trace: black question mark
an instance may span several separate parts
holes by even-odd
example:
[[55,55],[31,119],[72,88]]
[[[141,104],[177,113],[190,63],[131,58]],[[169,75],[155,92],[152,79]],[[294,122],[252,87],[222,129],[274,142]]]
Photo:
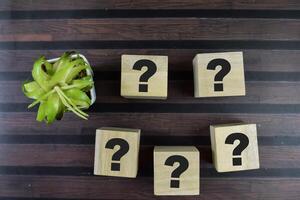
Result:
[[[172,172],[171,177],[172,178],[174,178],[179,179],[180,175],[185,171],[186,171],[189,166],[189,164],[188,160],[184,157],[180,155],[172,155],[174,156],[170,156],[165,162],[165,165],[169,166],[173,166],[175,162],[179,163],[179,166]],[[171,179],[170,186],[172,188],[179,188],[180,186],[180,180],[177,180]]]
[[[224,77],[230,72],[231,68],[231,66],[229,62],[228,61],[224,59],[219,58],[217,59],[212,60],[208,63],[207,68],[209,70],[215,70],[217,66],[221,66],[221,70],[215,75],[214,81],[217,81],[222,82]],[[214,86],[214,91],[223,91],[223,83],[215,83]]]
[[[136,61],[133,67],[134,70],[138,70],[140,71],[143,67],[147,67],[147,69],[140,77],[139,81],[142,82],[148,82],[149,79],[155,74],[157,70],[157,66],[156,65],[153,61],[146,59],[143,59]],[[140,82],[139,87],[139,92],[148,92],[148,87],[147,83],[143,83],[142,85]]]
[[[115,138],[111,139],[106,143],[105,148],[113,149],[116,147],[114,146],[119,146],[121,148],[114,153],[112,157],[112,161],[117,161],[120,162],[121,158],[129,151],[129,145],[127,141],[123,139],[119,138]],[[114,163],[112,162],[111,165],[111,171],[120,171],[120,163]]]
[[[248,138],[245,134],[239,133],[233,133],[228,136],[227,137],[225,141],[226,144],[234,144],[235,139],[236,140],[238,140],[241,142],[234,148],[233,152],[233,156],[241,156],[242,151],[247,147],[249,143],[249,139]],[[242,165],[242,158],[240,157],[235,157],[237,158],[233,158],[233,166],[238,166]]]

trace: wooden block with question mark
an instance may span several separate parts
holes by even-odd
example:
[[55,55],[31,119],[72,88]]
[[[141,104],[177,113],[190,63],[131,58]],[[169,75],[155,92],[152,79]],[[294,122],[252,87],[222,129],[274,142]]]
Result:
[[245,96],[246,92],[245,85],[243,57],[243,52],[226,52],[222,53],[207,53],[197,54],[193,60],[194,76],[194,97],[209,97],[232,96]]
[[121,62],[121,96],[128,98],[156,99],[167,99],[168,75],[168,56],[132,55],[122,55]]
[[199,195],[200,191],[200,153],[196,147],[190,146],[156,146],[154,149],[154,195]]
[[114,176],[123,177],[134,178],[137,176],[138,168],[138,159],[140,140],[140,129],[126,129],[107,127],[96,130],[95,150],[94,171],[94,175]]
[[256,124],[226,124],[222,125],[211,125],[210,128],[211,145],[213,157],[213,162],[215,167],[218,172],[223,172],[238,171],[254,169],[258,169],[260,165],[259,162],[258,144],[257,139],[257,133]]

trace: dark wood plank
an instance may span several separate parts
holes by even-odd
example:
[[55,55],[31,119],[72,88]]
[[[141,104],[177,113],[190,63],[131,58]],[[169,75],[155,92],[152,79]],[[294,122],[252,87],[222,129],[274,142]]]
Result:
[[0,148],[1,152],[0,157],[0,165],[5,166],[65,166],[73,167],[86,166],[93,167],[94,157],[94,145],[39,145],[25,144],[21,145],[7,144],[0,144]]
[[[194,84],[192,80],[183,81],[177,80],[179,81],[169,81],[168,90],[168,99],[163,101],[154,101],[162,104],[169,103],[191,103],[199,104],[203,103],[226,104],[233,104],[231,103],[240,104],[291,104],[298,104],[300,100],[299,94],[300,92],[300,82],[280,82],[252,81],[246,83],[247,89],[247,95],[242,97],[206,98],[194,98]],[[134,103],[138,102],[140,103],[155,102],[152,100],[129,100],[120,96],[120,81],[106,81],[96,81],[95,84],[97,98],[95,103]],[[25,97],[21,90],[22,81],[0,81],[0,99],[0,103],[29,103],[33,101]]]
[[286,40],[299,40],[300,24],[300,20],[296,19],[233,19],[229,18],[225,19],[221,19],[171,18],[167,19],[159,18],[153,18],[151,19],[89,19],[79,20],[75,19],[63,20],[13,20],[9,21],[5,20],[0,21],[3,28],[0,35],[0,41],[26,41],[30,39],[29,41],[60,41],[83,40],[97,40],[101,41],[106,40],[194,40]]
[[[56,198],[93,199],[121,199],[146,199],[158,199],[153,194],[153,182],[152,178],[125,179],[119,178],[97,177],[80,177],[24,176],[2,176],[0,180],[0,192],[3,197],[11,196],[16,197],[26,197],[35,198],[39,197]],[[205,200],[218,199],[228,199],[237,200],[241,199],[250,200],[256,199],[273,200],[296,200],[299,194],[300,178],[279,178],[281,179],[267,178],[262,179],[260,178],[238,179],[232,178],[201,178],[201,194],[198,198]],[[184,196],[182,197],[160,197],[160,199],[195,199],[195,196]]]
[[[78,51],[86,56],[95,71],[120,71],[121,59],[121,54],[134,54],[157,55],[165,55],[169,56],[169,71],[186,71],[192,69],[192,60],[197,53],[238,51],[237,50],[225,49],[214,50],[202,49],[199,46],[199,49],[183,50],[185,49],[119,49],[115,50],[111,49],[99,50],[95,49],[91,50],[80,49]],[[249,50],[241,49],[244,54],[245,71],[266,71],[289,72],[300,72],[298,65],[300,62],[300,50]],[[28,50],[24,51],[18,50],[0,50],[0,59],[1,65],[0,72],[9,71],[31,71],[33,63],[39,56],[44,55],[49,59],[62,55],[65,50]]]
[[90,113],[90,117],[88,121],[82,120],[72,114],[65,114],[63,120],[50,126],[35,121],[36,113],[5,113],[1,112],[0,119],[1,135],[34,135],[94,135],[96,128],[107,126],[130,128],[138,128],[142,129],[142,134],[146,136],[209,136],[209,125],[214,124],[233,123],[238,122],[253,123],[257,123],[259,136],[299,136],[300,124],[300,114],[251,114],[245,113],[237,114],[231,113],[227,114],[209,113],[122,113]]
[[[59,167],[88,167],[93,168],[94,162],[94,145],[74,145],[52,144],[0,144],[0,166],[14,166],[21,167],[36,166]],[[296,146],[260,146],[259,149],[261,165],[262,168],[299,168],[300,162],[297,158],[300,154],[300,147]],[[153,146],[141,146],[140,151],[140,158],[139,171],[142,172],[151,169],[153,157]],[[198,146],[201,152],[201,168],[213,168],[211,161],[211,151],[209,146]]]
[[112,1],[100,0],[87,0],[83,1],[79,0],[65,0],[62,4],[60,0],[32,0],[29,2],[24,3],[22,0],[2,0],[0,3],[0,10],[56,10],[79,9],[282,9],[289,10],[300,9],[300,5],[299,1],[295,0],[263,0],[257,1],[231,0],[189,0],[185,1],[175,0],[141,0],[137,1],[125,0],[116,0]]
[[[241,97],[237,97],[211,98],[194,98],[194,84],[192,80],[190,81],[169,81],[168,88],[168,99],[164,101],[159,101],[159,103],[192,103],[199,104],[203,103],[224,104],[233,104],[231,103],[240,104],[298,104],[300,100],[299,94],[300,92],[300,82],[247,82],[246,84],[247,92],[246,96]],[[116,82],[96,82],[96,86],[97,98],[96,102],[103,103],[128,103],[141,102],[141,100],[129,100],[124,98],[120,96],[120,83],[115,81]],[[16,95],[13,94],[8,96],[13,98],[10,99],[14,99]],[[20,97],[16,98],[19,100],[24,98],[25,103],[25,97]],[[154,102],[149,100],[144,100],[143,102]],[[18,89],[16,88],[12,88],[13,90]]]
[[[227,98],[229,97],[217,98],[194,98],[194,85],[193,81],[169,81],[168,99],[163,101],[143,100],[126,99],[120,96],[120,82],[116,81],[95,81],[96,91],[96,97],[97,95],[96,103],[151,103],[155,102],[165,104],[172,103],[185,104],[189,103],[198,104],[204,103],[217,104],[289,104],[298,104],[300,98],[298,95],[300,82],[262,82],[264,81],[256,82],[246,82],[247,90],[247,95],[245,96]],[[1,81],[0,89],[3,91],[0,95],[0,103],[30,103],[34,101],[28,98],[21,92],[21,81]]]

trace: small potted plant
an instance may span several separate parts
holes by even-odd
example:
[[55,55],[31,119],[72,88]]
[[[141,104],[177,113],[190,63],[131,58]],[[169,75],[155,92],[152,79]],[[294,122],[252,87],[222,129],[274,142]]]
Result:
[[23,92],[27,97],[36,100],[27,107],[31,108],[38,104],[39,106],[36,121],[44,121],[50,124],[55,120],[60,120],[65,112],[71,111],[81,118],[86,120],[88,116],[83,110],[87,109],[94,103],[96,98],[93,77],[93,73],[90,65],[87,60],[83,55],[73,52],[65,52],[61,57],[49,60],[48,60],[43,56],[36,60],[33,67],[32,72],[33,81],[27,81],[23,83],[22,88]]

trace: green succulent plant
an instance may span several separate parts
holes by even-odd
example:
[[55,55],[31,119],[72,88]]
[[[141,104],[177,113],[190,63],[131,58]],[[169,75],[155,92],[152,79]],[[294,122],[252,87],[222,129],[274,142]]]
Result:
[[33,67],[32,72],[33,81],[25,81],[22,85],[23,92],[28,98],[36,100],[27,107],[31,108],[38,104],[39,106],[36,121],[44,121],[50,124],[55,120],[60,120],[66,111],[71,111],[81,118],[87,120],[88,114],[82,111],[89,108],[91,104],[91,100],[88,94],[94,83],[91,75],[88,75],[86,71],[91,69],[90,65],[81,57],[77,54],[73,52],[65,52],[56,62],[52,63],[48,62],[43,56],[36,60]]

